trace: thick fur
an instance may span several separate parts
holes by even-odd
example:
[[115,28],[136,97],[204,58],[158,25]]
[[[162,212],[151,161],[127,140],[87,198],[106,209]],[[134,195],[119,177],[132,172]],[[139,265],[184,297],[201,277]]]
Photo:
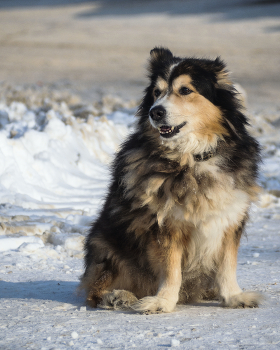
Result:
[[151,53],[149,64],[149,83],[137,114],[139,118],[135,132],[125,141],[115,159],[112,168],[112,180],[105,203],[87,238],[85,246],[85,272],[81,279],[80,287],[86,291],[88,304],[94,307],[131,308],[142,313],[171,312],[177,304],[205,298],[219,297],[224,307],[256,307],[262,298],[255,292],[242,292],[236,280],[237,255],[240,239],[246,223],[251,202],[256,199],[259,189],[256,183],[260,158],[258,142],[246,131],[247,120],[242,112],[237,93],[230,82],[224,63],[219,58],[215,60],[175,57],[168,49],[156,48]]

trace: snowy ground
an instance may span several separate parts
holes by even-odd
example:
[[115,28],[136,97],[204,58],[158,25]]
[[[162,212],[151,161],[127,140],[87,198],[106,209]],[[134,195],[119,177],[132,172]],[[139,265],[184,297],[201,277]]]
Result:
[[[0,349],[162,349],[175,346],[179,349],[280,349],[279,303],[280,221],[280,140],[279,70],[280,1],[230,0],[148,1],[124,0],[114,1],[60,0],[0,0],[0,285]],[[238,264],[239,283],[243,288],[261,291],[267,296],[267,302],[258,309],[233,310],[220,308],[216,303],[180,306],[171,314],[145,316],[131,313],[87,309],[84,305],[84,298],[75,294],[79,277],[83,271],[82,246],[87,228],[99,209],[108,183],[108,165],[119,144],[132,127],[135,102],[126,103],[115,97],[103,96],[109,92],[127,99],[138,98],[146,84],[144,66],[150,50],[157,45],[167,46],[179,55],[194,55],[212,57],[219,55],[227,62],[233,76],[247,91],[254,134],[264,146],[264,161],[261,182],[264,188],[259,204],[253,207],[251,220],[241,246]],[[101,102],[87,105],[101,97]],[[82,99],[72,95],[74,90]]]
[[0,349],[22,349],[157,349],[171,347],[186,349],[280,349],[280,294],[279,290],[280,236],[280,145],[279,140],[280,112],[250,112],[253,133],[263,144],[264,161],[261,180],[264,190],[259,203],[252,208],[252,218],[247,229],[247,237],[243,237],[238,262],[238,278],[242,288],[263,292],[267,298],[266,303],[258,309],[223,309],[214,302],[194,305],[178,306],[174,313],[148,316],[127,312],[115,312],[85,307],[83,297],[74,293],[83,270],[82,245],[88,226],[100,208],[109,178],[108,165],[120,143],[133,127],[134,111],[129,104],[112,97],[106,97],[99,103],[92,105],[73,105],[65,98],[56,98],[14,103],[3,99],[0,105],[0,323]]

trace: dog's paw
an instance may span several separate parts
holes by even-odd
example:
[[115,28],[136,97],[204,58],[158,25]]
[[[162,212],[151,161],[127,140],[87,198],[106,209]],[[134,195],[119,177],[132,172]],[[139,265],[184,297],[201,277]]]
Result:
[[137,301],[135,304],[131,305],[131,308],[136,311],[141,313],[148,314],[167,312],[172,312],[177,304],[167,299],[155,296],[150,296],[152,297],[145,297]]
[[133,305],[138,300],[133,293],[130,292],[125,290],[113,290],[112,292],[108,292],[103,295],[101,301],[98,305],[99,307],[109,309],[116,309],[114,310],[122,309],[122,310],[126,309],[130,309],[132,303]]
[[226,301],[225,299],[222,303],[222,306],[232,308],[255,308],[259,306],[264,300],[264,296],[262,294],[255,292],[245,292],[238,294],[231,297]]

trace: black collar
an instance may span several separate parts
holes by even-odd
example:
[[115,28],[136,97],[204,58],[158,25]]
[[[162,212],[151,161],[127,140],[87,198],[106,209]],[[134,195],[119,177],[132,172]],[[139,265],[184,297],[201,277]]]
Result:
[[210,152],[205,152],[202,154],[194,154],[193,157],[196,162],[199,162],[206,161],[215,156],[215,153],[212,151],[208,151]]

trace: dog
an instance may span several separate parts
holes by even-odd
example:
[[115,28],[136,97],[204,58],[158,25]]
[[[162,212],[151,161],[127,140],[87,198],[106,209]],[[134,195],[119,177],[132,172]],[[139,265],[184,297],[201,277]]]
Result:
[[225,64],[219,57],[214,60],[197,58],[182,58],[174,56],[168,48],[156,47],[151,51],[148,65],[149,83],[136,115],[138,119],[135,131],[125,140],[112,165],[112,178],[104,205],[97,219],[93,224],[85,242],[85,271],[81,279],[80,288],[85,290],[88,305],[116,309],[128,309],[147,314],[173,311],[177,303],[182,304],[199,300],[219,298],[222,306],[234,308],[245,307],[256,307],[261,303],[262,296],[255,292],[243,292],[239,286],[236,278],[237,256],[240,240],[246,224],[251,203],[257,199],[260,188],[257,183],[260,158],[260,145],[247,131],[248,120],[243,113],[238,93],[229,78]]

